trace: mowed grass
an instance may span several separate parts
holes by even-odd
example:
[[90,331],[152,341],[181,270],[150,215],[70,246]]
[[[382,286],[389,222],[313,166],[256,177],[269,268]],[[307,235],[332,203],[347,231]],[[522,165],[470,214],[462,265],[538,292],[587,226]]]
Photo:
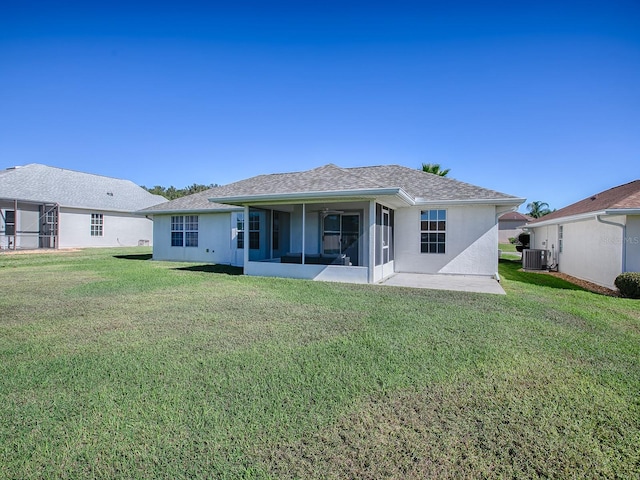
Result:
[[149,249],[121,249],[38,255],[0,256],[0,467],[0,478],[455,478],[466,477],[637,478],[640,474],[640,302],[597,295],[550,276],[520,272],[518,262],[501,261],[500,270],[507,296],[245,277],[230,267],[148,261]]

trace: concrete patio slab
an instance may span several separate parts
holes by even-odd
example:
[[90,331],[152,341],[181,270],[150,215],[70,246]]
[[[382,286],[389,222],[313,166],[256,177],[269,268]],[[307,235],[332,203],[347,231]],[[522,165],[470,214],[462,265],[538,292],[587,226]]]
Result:
[[481,293],[498,294],[505,295],[506,293],[498,281],[490,277],[461,275],[431,274],[405,273],[397,273],[379,283],[383,285],[440,290],[460,291]]

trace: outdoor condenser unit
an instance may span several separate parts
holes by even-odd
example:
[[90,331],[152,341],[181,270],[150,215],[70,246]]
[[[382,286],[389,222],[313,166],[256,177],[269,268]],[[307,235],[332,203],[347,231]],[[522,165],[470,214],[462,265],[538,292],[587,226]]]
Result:
[[522,257],[523,261],[523,269],[528,270],[543,270],[547,268],[549,252],[547,250],[537,249],[526,249],[522,251],[523,255]]

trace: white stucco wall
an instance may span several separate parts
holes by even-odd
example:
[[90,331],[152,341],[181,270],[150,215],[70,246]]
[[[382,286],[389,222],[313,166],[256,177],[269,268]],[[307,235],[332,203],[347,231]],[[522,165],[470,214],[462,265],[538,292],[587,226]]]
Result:
[[[558,225],[539,227],[532,229],[534,235],[532,248],[545,249],[554,252],[557,258],[559,271],[615,290],[614,279],[622,272],[622,252],[623,232],[621,227],[601,223],[594,218],[566,223],[560,223],[563,227],[563,250],[559,253]],[[606,217],[606,220],[618,223],[623,223],[626,217]]]
[[[236,265],[241,267],[244,258],[243,251],[236,248],[236,239],[237,233],[235,213],[221,212],[222,213],[198,214],[198,247],[171,247],[171,215],[154,215],[153,232],[154,241],[153,248],[153,260],[201,262]],[[246,236],[244,241],[248,241]]]
[[[95,210],[72,209],[61,207],[59,222],[59,248],[103,247],[136,246],[140,240],[147,240],[152,244],[153,234],[153,221],[142,216],[125,213],[120,213]],[[91,236],[91,213],[103,213],[103,236]]]
[[626,246],[626,271],[633,272],[640,272],[640,215],[627,216],[627,226],[625,238]]
[[[497,272],[498,262],[498,231],[495,206],[439,206],[402,208],[395,211],[395,272],[465,274],[492,276]],[[420,220],[421,210],[442,209],[447,210],[446,241],[446,254],[421,253],[421,229]]]

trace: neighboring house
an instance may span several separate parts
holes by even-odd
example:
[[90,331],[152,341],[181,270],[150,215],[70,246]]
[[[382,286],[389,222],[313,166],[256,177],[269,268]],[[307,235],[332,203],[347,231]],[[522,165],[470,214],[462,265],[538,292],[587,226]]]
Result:
[[242,265],[246,274],[366,283],[376,282],[396,272],[495,275],[498,263],[498,218],[503,212],[515,210],[525,199],[519,198],[418,170],[395,165],[352,168],[341,168],[331,164],[308,171],[257,176],[145,209],[139,213],[154,216],[154,259],[196,261]]
[[509,238],[517,238],[519,234],[523,232],[523,228],[526,223],[532,221],[533,218],[518,212],[507,212],[500,216],[498,221],[499,239],[499,243],[509,243]]
[[36,164],[30,164],[0,171],[0,249],[20,249],[128,246],[151,243],[153,229],[152,220],[132,213],[138,210],[167,201],[164,197],[153,195],[129,181]]
[[551,261],[557,264],[560,272],[610,288],[615,289],[614,280],[620,273],[630,271],[640,272],[640,179],[594,195],[531,222],[526,227],[532,233],[531,248],[550,251]]

